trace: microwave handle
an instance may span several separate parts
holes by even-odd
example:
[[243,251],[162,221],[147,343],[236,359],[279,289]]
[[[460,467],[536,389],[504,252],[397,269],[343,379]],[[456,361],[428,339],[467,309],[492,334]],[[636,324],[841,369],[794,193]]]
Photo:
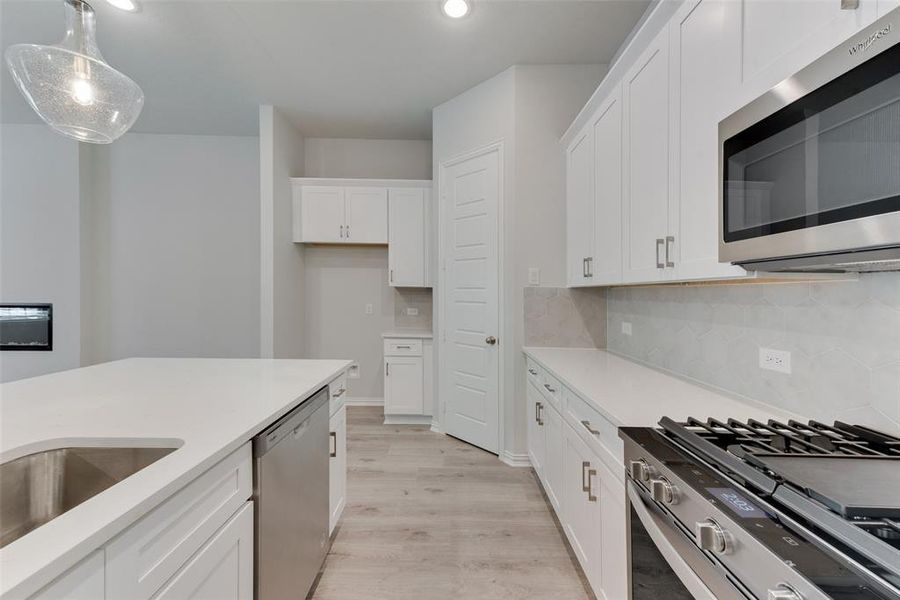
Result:
[[702,600],[719,600],[683,558],[683,553],[692,552],[700,554],[700,550],[679,531],[668,526],[648,510],[640,494],[635,488],[635,484],[626,479],[627,495],[631,505],[654,544],[668,564],[695,599]]

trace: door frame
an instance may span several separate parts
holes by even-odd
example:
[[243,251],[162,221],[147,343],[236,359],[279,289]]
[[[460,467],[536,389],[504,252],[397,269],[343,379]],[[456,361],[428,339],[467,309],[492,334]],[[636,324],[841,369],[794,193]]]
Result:
[[447,292],[446,277],[447,238],[444,227],[448,222],[443,187],[447,179],[446,170],[463,162],[493,153],[497,153],[498,167],[497,229],[498,242],[497,273],[498,295],[498,359],[497,363],[498,391],[498,458],[502,460],[506,453],[505,440],[505,400],[506,344],[512,343],[512,328],[507,326],[505,306],[505,241],[506,237],[503,225],[505,221],[505,167],[504,139],[452,156],[440,163],[435,184],[438,204],[438,285],[440,292],[437,296],[437,346],[438,350],[436,376],[437,383],[436,412],[439,430],[446,434],[445,417],[447,387],[449,380],[441,368],[443,356],[447,356],[445,296]]

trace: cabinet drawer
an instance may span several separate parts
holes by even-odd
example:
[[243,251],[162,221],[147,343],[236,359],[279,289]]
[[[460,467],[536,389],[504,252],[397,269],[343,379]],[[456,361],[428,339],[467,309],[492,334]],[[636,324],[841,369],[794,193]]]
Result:
[[347,393],[348,376],[346,371],[329,383],[329,414],[332,415],[336,413],[344,403]]
[[568,422],[589,444],[592,451],[602,458],[610,470],[620,482],[624,482],[623,449],[623,444],[617,433],[617,427],[589,403],[567,388],[564,388],[566,410],[565,415]]
[[29,600],[101,600],[105,597],[104,588],[104,573],[105,565],[103,549],[96,551],[35,594],[29,597]]
[[561,411],[563,388],[558,379],[546,370],[541,370],[541,382],[539,386],[542,393],[557,410]]
[[248,443],[211,468],[148,514],[106,546],[106,594],[108,598],[127,598],[131,600],[144,600],[150,598],[187,563],[191,556],[207,542],[213,535],[252,495],[251,445]]
[[421,356],[423,351],[422,339],[386,339],[384,342],[384,356]]

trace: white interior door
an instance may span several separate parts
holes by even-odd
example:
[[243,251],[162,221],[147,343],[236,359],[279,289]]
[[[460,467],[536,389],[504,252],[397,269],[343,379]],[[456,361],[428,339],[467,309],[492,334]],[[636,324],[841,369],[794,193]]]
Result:
[[499,298],[498,211],[501,185],[500,174],[500,150],[496,149],[443,166],[440,180],[443,221],[443,259],[446,270],[444,292],[444,344],[441,361],[442,388],[444,392],[444,427],[447,433],[494,453],[499,451],[499,343]]

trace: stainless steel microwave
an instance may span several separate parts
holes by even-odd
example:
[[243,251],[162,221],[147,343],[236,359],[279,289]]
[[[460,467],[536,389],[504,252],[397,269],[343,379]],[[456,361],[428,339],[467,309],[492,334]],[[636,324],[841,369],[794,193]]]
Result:
[[895,9],[852,38],[719,123],[719,260],[762,271],[867,271],[900,270],[900,37],[900,9]]

